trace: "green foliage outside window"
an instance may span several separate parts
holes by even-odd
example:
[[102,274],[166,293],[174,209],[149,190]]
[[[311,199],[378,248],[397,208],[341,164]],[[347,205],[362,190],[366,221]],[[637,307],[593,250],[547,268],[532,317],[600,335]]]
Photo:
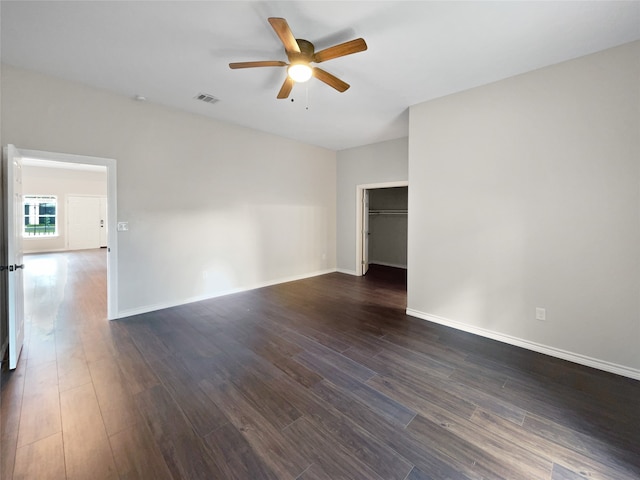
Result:
[[56,224],[57,208],[57,199],[53,196],[42,196],[26,195],[24,198],[24,236],[52,236],[57,234]]

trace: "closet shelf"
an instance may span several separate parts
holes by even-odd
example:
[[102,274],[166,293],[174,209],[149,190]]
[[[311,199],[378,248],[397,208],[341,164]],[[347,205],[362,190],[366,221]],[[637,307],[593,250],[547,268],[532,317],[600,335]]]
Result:
[[369,215],[407,215],[409,210],[405,209],[383,209],[375,210],[371,209],[370,211],[369,209]]

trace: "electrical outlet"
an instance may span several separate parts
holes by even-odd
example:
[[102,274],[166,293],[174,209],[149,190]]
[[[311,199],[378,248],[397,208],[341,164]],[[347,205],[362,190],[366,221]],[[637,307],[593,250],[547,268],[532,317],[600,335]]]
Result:
[[536,320],[542,321],[546,321],[546,309],[544,308],[536,307],[535,312],[535,316]]

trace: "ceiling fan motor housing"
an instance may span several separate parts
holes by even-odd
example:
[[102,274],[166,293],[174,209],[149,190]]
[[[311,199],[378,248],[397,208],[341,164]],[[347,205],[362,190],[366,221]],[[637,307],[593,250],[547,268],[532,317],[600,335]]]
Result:
[[296,39],[300,50],[300,52],[286,52],[290,63],[292,64],[299,63],[303,63],[307,64],[312,62],[315,52],[314,45],[310,42],[306,40],[302,39]]

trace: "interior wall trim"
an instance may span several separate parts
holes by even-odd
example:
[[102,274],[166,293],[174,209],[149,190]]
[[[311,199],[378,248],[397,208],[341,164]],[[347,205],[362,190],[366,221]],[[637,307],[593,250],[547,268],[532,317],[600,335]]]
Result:
[[547,355],[619,375],[638,380],[640,380],[640,370],[572,352],[541,344],[482,328],[430,314],[407,308],[406,314],[427,321],[439,324],[470,333]]
[[375,260],[369,260],[369,264],[372,265],[377,265],[390,267],[402,269],[407,270],[408,268],[407,264],[396,264],[387,262],[383,262]]
[[30,250],[25,248],[22,253],[26,255],[31,255],[40,254],[61,252],[70,251],[72,251],[66,248],[49,249],[41,250]]
[[129,309],[125,309],[118,312],[117,318],[120,319],[133,316],[192,303],[256,289],[304,279],[322,275],[336,272],[336,268],[333,268],[300,275],[282,278],[275,280],[261,283],[246,287],[242,287],[199,296],[193,296],[177,302],[166,302]]
[[354,270],[352,270],[339,268],[335,270],[339,273],[341,273],[356,276],[358,276],[357,272]]

